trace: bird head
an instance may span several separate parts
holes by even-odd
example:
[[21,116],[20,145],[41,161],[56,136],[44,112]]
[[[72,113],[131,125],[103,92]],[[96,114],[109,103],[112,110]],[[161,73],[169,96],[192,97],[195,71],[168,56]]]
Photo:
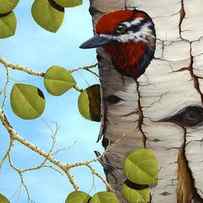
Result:
[[[137,10],[117,10],[119,11],[114,11],[103,16],[99,19],[96,25],[96,33],[94,37],[90,39],[83,43],[80,47],[84,49],[102,47],[106,50],[111,57],[113,63],[119,71],[123,73],[128,76],[136,78],[143,73],[146,67],[150,62],[154,55],[156,38],[154,24],[150,16],[143,11]],[[144,62],[140,61],[144,58]]]

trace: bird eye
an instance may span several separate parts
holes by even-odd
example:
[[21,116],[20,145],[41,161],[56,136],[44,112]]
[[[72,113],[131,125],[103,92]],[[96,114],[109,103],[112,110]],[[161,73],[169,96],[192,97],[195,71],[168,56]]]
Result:
[[180,125],[184,127],[192,127],[202,123],[203,121],[203,108],[200,106],[188,106],[178,112],[174,115],[168,118],[160,120],[160,121],[167,122],[173,122]]
[[127,27],[124,25],[119,25],[117,28],[116,33],[121,34],[123,34],[127,32]]

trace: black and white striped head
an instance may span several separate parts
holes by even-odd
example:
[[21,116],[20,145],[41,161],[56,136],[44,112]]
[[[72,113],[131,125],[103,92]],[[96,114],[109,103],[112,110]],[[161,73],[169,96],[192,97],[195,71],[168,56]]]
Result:
[[146,42],[146,43],[150,40],[154,41],[155,39],[155,32],[154,25],[151,19],[147,18],[139,17],[135,19],[130,21],[127,21],[120,23],[115,31],[116,32],[112,34],[112,39],[119,42],[124,43],[131,41],[136,42],[141,42],[139,41]]
[[155,47],[155,43],[156,37],[154,24],[150,16],[143,11],[135,10],[119,10],[121,11],[116,11],[105,15],[101,17],[97,23],[96,27],[96,31],[97,35],[93,38],[89,40],[81,45],[81,48],[92,48],[102,46],[109,43],[117,43],[115,42],[124,43],[133,42],[137,43],[138,42],[142,42],[146,43],[151,47]]

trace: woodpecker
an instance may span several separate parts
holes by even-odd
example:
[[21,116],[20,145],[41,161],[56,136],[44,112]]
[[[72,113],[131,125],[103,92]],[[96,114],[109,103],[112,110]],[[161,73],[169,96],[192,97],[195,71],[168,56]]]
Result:
[[114,11],[102,16],[98,21],[96,25],[96,35],[92,38],[82,44],[80,48],[86,49],[91,48],[103,47],[106,52],[108,53],[111,58],[113,64],[118,71],[123,75],[131,77],[135,79],[135,80],[143,74],[150,63],[154,56],[155,49],[156,45],[156,36],[154,23],[149,15],[143,11],[135,9],[137,10],[120,10]]

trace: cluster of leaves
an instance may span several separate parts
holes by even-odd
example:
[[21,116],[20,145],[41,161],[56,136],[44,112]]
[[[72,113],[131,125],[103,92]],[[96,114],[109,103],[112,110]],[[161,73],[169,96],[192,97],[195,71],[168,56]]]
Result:
[[[78,6],[82,4],[82,0],[36,0],[33,2],[32,9],[32,14],[33,18],[37,23],[39,25],[48,31],[52,32],[56,32],[62,24],[63,22],[65,10],[64,8],[69,7],[73,7]],[[1,26],[0,33],[0,38],[6,38],[11,36],[15,34],[17,22],[15,14],[13,10],[17,5],[19,1],[20,0],[0,0],[0,28]]]
[[124,197],[128,200],[129,203],[135,203],[139,202],[142,203],[146,203],[150,202],[150,186],[155,185],[158,183],[158,162],[153,151],[150,149],[137,149],[133,151],[132,151],[127,157],[124,162],[124,174],[126,175],[127,179],[124,184],[122,189],[122,193]]
[[[74,88],[78,91],[80,91],[78,102],[78,108],[81,115],[87,119],[94,121],[100,121],[100,86],[96,84],[91,86],[84,90],[81,90],[76,87],[77,83],[71,73],[71,72],[62,67],[58,66],[51,66],[44,75],[44,85],[46,89],[51,95],[58,96],[62,95],[68,91],[72,88]],[[18,83],[13,86],[10,97],[10,101],[13,112],[18,116],[23,119],[34,119],[39,117],[44,112],[46,100],[45,101],[44,93],[38,87],[28,84]]]
[[[157,184],[158,178],[158,162],[153,151],[149,149],[138,149],[131,152],[127,157],[124,162],[124,173],[127,179],[123,185],[122,189],[122,193],[126,200],[130,203],[148,203],[150,200],[150,191],[149,186]],[[67,198],[65,203],[109,203],[109,202],[114,203],[119,203],[119,201],[114,193],[110,192],[97,192],[92,198],[89,194],[80,191],[76,191],[69,194]]]

